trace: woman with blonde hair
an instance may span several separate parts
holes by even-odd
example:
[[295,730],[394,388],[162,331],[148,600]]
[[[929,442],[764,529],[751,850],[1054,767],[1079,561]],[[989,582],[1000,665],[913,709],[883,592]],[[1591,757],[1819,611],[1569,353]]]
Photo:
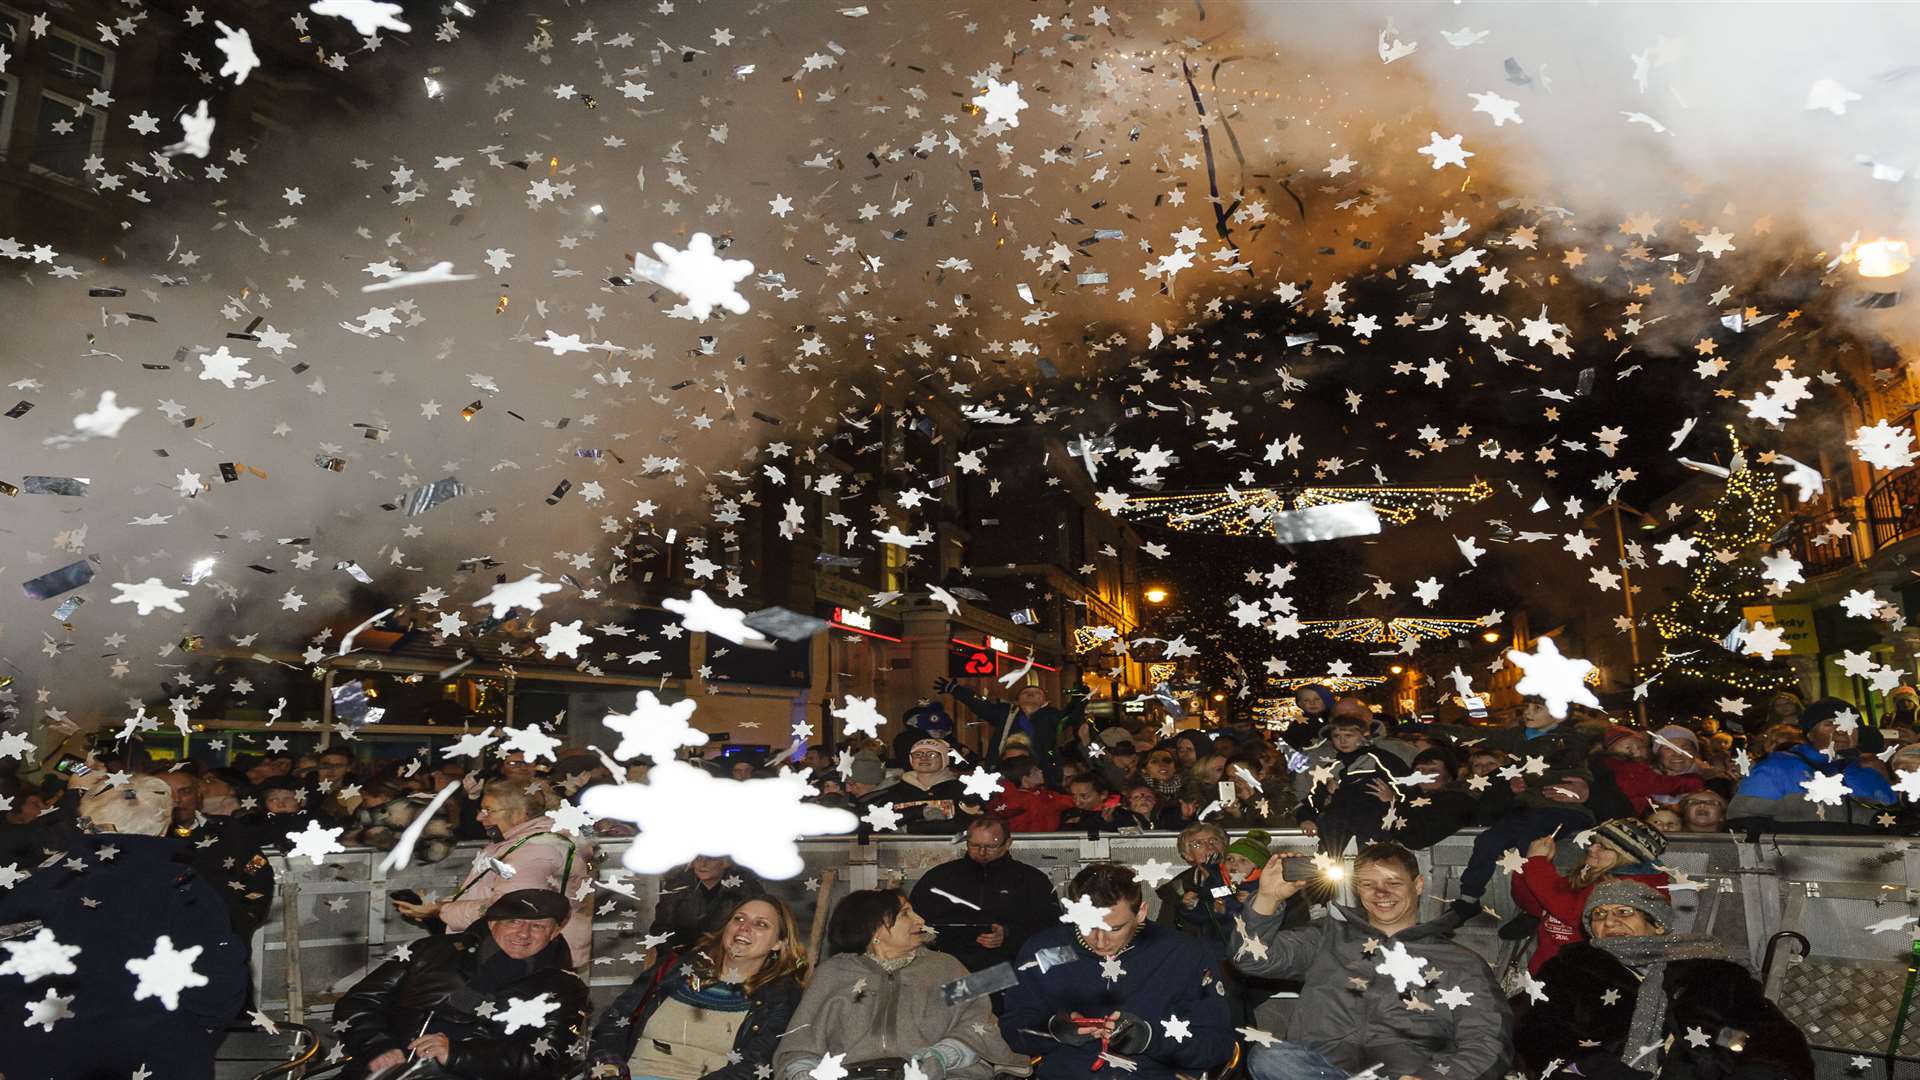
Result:
[[761,895],[739,902],[723,924],[682,953],[661,946],[647,969],[602,1013],[591,1034],[589,1055],[594,1077],[655,1077],[667,1080],[751,1080],[759,1069],[770,1068],[776,1047],[800,1001],[806,958],[800,930],[789,907],[776,897]]

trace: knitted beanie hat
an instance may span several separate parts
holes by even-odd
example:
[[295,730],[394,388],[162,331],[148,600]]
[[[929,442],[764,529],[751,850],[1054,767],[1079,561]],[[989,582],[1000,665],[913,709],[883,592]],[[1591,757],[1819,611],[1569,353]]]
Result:
[[1653,863],[1662,856],[1667,846],[1666,836],[1650,825],[1637,819],[1622,817],[1609,820],[1598,825],[1592,832],[1596,839],[1604,840],[1632,861],[1638,863]]
[[1673,926],[1674,910],[1669,900],[1652,887],[1637,880],[1622,878],[1603,878],[1589,893],[1583,909],[1582,924],[1588,935],[1592,933],[1592,914],[1596,908],[1611,905],[1628,906],[1641,912],[1659,929],[1668,930]]
[[1225,854],[1238,855],[1254,863],[1256,867],[1263,867],[1272,856],[1269,846],[1270,834],[1264,830],[1253,829],[1227,847]]

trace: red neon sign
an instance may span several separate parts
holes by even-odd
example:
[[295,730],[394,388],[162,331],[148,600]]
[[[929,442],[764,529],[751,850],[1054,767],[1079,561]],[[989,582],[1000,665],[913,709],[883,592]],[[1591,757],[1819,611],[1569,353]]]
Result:
[[[990,653],[997,658],[1008,661],[1018,666],[1024,666],[1028,658],[991,648],[987,645],[970,642],[955,637],[950,639],[952,643],[971,649],[983,654]],[[1036,660],[1032,666],[1036,669],[1051,672],[1057,672],[1058,668],[1040,663]]]
[[835,607],[829,623],[836,628],[864,636],[895,643],[901,643],[901,638],[877,632],[871,629],[871,617],[859,612],[851,611],[842,607]]

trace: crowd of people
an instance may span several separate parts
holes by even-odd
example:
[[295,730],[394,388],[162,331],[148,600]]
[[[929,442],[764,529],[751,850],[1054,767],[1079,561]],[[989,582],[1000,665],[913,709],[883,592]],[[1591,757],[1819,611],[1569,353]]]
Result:
[[[1775,700],[1764,723],[1737,734],[1710,722],[1642,728],[1578,707],[1562,719],[1529,700],[1510,726],[1381,722],[1364,703],[1311,685],[1298,692],[1299,717],[1275,731],[1237,723],[1210,730],[1090,723],[1077,697],[1056,709],[1036,687],[998,703],[940,684],[986,731],[965,741],[937,698],[911,710],[898,737],[711,763],[718,774],[746,780],[778,768],[810,768],[821,800],[862,814],[861,830],[964,838],[964,854],[923,874],[908,891],[853,893],[833,906],[824,957],[811,957],[791,911],[749,870],[722,856],[699,858],[662,878],[642,975],[592,1024],[580,973],[589,962],[596,839],[632,834],[629,823],[587,820],[570,802],[587,786],[612,779],[598,754],[532,763],[515,751],[480,765],[415,756],[375,766],[338,746],[301,760],[280,751],[220,766],[152,760],[134,743],[61,763],[36,783],[0,775],[0,931],[46,933],[81,952],[40,999],[0,972],[0,1007],[29,1010],[24,1061],[61,1061],[57,1076],[125,1075],[129,1053],[157,1076],[205,1076],[225,1026],[244,1011],[248,941],[265,920],[276,888],[266,854],[314,828],[339,829],[341,843],[391,848],[432,796],[454,786],[413,849],[419,861],[445,859],[458,841],[482,842],[459,887],[443,898],[396,894],[395,911],[430,934],[373,969],[335,1004],[333,1060],[352,1078],[428,1058],[452,1077],[558,1076],[582,1054],[603,1074],[687,1080],[939,1080],[1025,1071],[1081,1079],[1109,1060],[1127,1071],[1191,1077],[1239,1064],[1261,1079],[1346,1077],[1380,1064],[1388,1076],[1496,1077],[1515,1067],[1618,1077],[1717,1075],[1708,1059],[1765,1066],[1751,1077],[1800,1076],[1807,1043],[1763,996],[1745,963],[1716,942],[1676,932],[1662,855],[1672,833],[1892,830],[1918,825],[1893,788],[1920,760],[1909,713],[1869,726],[1840,701]],[[1097,863],[1058,896],[1046,874],[1015,856],[1019,832],[1108,833],[1178,831],[1179,872],[1144,883],[1132,868]],[[162,1012],[128,973],[161,929],[207,979]],[[1413,853],[1465,829],[1479,829],[1456,892],[1417,918],[1426,885]],[[1509,891],[1515,966],[1499,974],[1449,935],[1490,910],[1496,889]],[[1286,1032],[1259,1031],[1256,1011],[1280,989],[1300,994]],[[1273,852],[1272,831],[1297,829],[1318,838],[1319,862]],[[1340,908],[1323,870],[1350,856],[1357,907]],[[93,1038],[94,1022],[137,1033],[128,1041]],[[1809,798],[1817,776],[1835,777],[1835,798]]]

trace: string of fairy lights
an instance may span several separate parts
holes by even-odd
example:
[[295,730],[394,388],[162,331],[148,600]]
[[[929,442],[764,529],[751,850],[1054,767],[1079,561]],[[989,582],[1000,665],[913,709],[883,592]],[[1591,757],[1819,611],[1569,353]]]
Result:
[[1482,619],[1406,617],[1386,618],[1366,617],[1360,618],[1302,620],[1302,625],[1328,639],[1353,642],[1395,644],[1408,639],[1441,640],[1478,629],[1484,624]]
[[1277,514],[1308,507],[1353,502],[1369,503],[1383,520],[1400,526],[1410,523],[1422,512],[1440,514],[1490,497],[1493,488],[1485,480],[1476,480],[1464,486],[1311,486],[1296,488],[1268,488],[1228,489],[1130,498],[1123,512],[1133,518],[1150,520],[1176,530],[1210,532],[1228,536],[1274,535],[1274,519]]

